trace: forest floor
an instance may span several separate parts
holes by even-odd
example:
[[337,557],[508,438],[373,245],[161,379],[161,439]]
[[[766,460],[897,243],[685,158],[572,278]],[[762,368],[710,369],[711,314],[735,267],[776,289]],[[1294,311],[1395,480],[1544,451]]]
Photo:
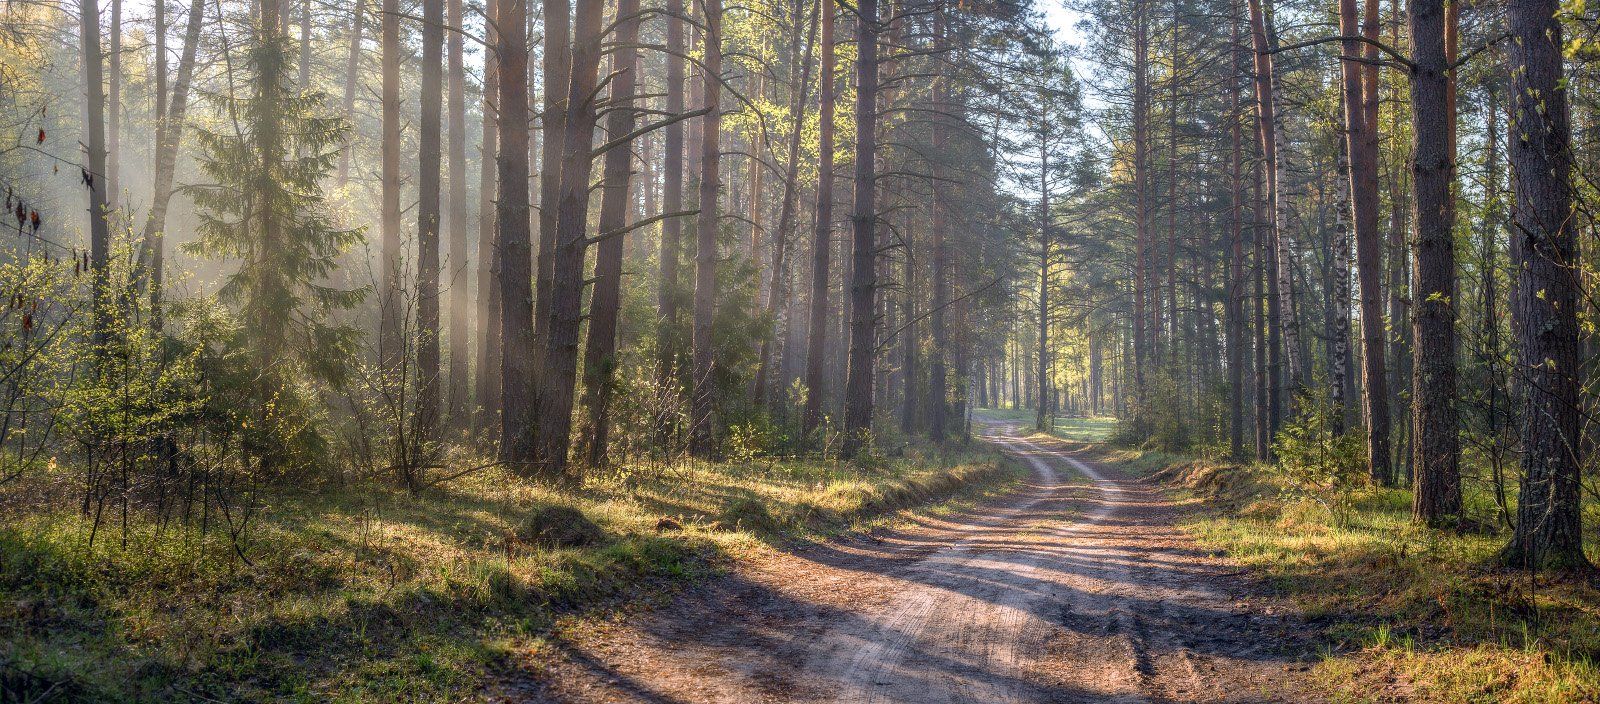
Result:
[[996,415],[980,418],[985,440],[1027,463],[1032,475],[1014,491],[979,509],[832,539],[782,544],[742,561],[726,576],[708,581],[652,608],[640,608],[602,620],[576,618],[558,625],[544,644],[519,655],[524,669],[488,695],[491,700],[513,702],[1247,702],[1316,700],[1304,683],[1318,658],[1317,643],[1297,610],[1234,563],[1206,552],[1179,524],[1196,516],[1198,501],[1176,500],[1132,471],[1079,457],[1084,445],[1042,435],[1024,435],[1019,422]]
[[[303,487],[268,487],[250,499],[255,513],[238,546],[231,543],[223,514],[197,524],[111,508],[98,534],[77,508],[81,471],[66,462],[0,487],[0,702],[460,702],[471,698],[560,620],[589,617],[717,575],[770,546],[893,525],[907,508],[922,516],[956,512],[1010,490],[1027,472],[987,447],[937,449],[917,443],[861,464],[800,457],[625,465],[589,477],[581,491],[558,492],[495,468],[412,495],[375,476]],[[552,547],[525,530],[533,513],[554,507],[578,513],[594,523],[597,534],[582,544]]]

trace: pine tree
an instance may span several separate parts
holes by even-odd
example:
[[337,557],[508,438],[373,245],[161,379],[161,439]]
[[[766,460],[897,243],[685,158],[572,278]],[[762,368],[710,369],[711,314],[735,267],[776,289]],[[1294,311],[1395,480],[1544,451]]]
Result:
[[326,281],[341,254],[362,240],[362,231],[338,226],[327,211],[320,183],[332,172],[348,128],[344,118],[326,115],[324,93],[296,86],[291,73],[290,44],[275,21],[277,0],[264,0],[243,67],[246,75],[230,84],[251,89],[212,96],[227,119],[215,127],[197,129],[201,171],[214,182],[183,189],[196,203],[199,219],[198,238],[185,249],[214,259],[239,261],[238,270],[227,276],[218,294],[224,302],[236,307],[243,320],[244,341],[262,373],[283,381],[290,372],[306,371],[322,379],[337,380],[356,340],[354,328],[331,322],[330,313],[355,306],[364,292],[333,287]]

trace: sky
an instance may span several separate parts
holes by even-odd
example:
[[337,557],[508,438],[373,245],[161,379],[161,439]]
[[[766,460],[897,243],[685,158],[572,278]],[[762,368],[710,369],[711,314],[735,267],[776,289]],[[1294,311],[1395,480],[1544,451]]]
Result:
[[1064,5],[1063,0],[1040,0],[1041,10],[1044,14],[1046,22],[1054,32],[1058,40],[1074,45],[1079,45],[1081,41],[1081,35],[1075,27],[1081,16],[1077,12],[1067,9]]

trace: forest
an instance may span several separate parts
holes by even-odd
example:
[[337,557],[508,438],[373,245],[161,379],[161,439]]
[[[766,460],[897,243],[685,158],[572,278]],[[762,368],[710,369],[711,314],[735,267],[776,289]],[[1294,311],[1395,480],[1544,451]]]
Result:
[[1578,0],[305,0],[0,0],[0,647],[0,702],[724,702],[775,701],[1600,702],[1600,319],[1600,14]]

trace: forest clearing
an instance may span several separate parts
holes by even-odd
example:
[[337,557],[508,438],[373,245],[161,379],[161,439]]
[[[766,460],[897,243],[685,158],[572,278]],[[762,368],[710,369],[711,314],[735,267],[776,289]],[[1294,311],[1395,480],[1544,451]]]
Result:
[[1576,0],[366,0],[0,0],[0,702],[1600,702],[1600,187],[1600,11]]

